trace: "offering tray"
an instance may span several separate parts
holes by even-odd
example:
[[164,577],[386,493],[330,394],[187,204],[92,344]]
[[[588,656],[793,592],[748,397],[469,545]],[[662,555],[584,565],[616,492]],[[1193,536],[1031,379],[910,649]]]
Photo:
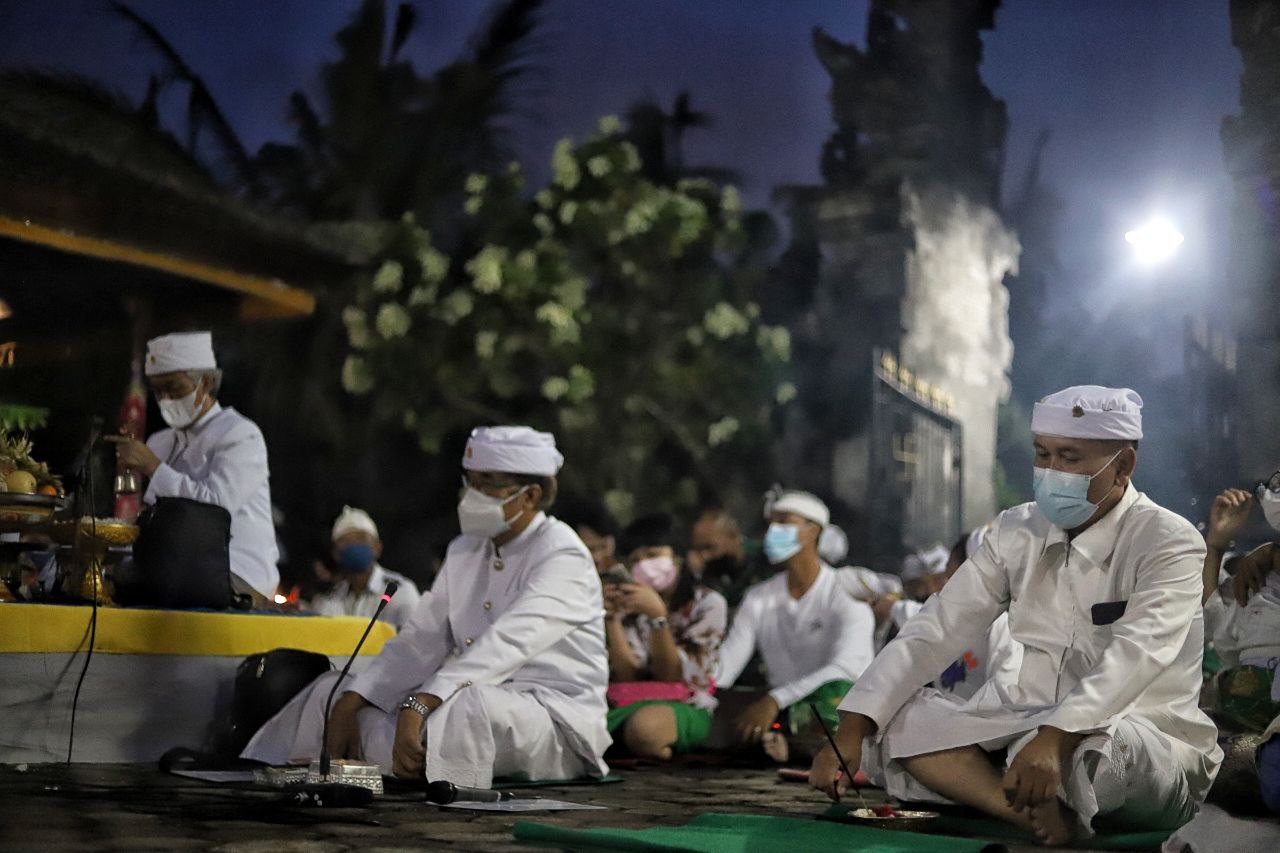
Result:
[[12,523],[27,524],[43,522],[56,510],[65,506],[65,499],[55,495],[33,494],[13,492],[0,492],[0,523]]
[[[86,516],[79,519],[79,525],[83,542],[104,546],[130,546],[139,536],[139,526],[117,518],[99,518],[95,521]],[[76,521],[66,520],[48,524],[48,531],[53,539],[59,544],[71,546],[76,544]]]

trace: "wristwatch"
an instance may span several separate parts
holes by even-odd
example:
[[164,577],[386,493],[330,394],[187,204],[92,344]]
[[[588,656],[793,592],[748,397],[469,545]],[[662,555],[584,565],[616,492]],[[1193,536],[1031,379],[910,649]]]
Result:
[[668,626],[669,621],[667,616],[662,616],[658,617],[648,617],[648,624],[651,630],[655,631]]
[[425,718],[430,714],[430,710],[426,705],[416,698],[416,696],[411,694],[398,706],[401,710],[405,709],[412,710],[416,712]]

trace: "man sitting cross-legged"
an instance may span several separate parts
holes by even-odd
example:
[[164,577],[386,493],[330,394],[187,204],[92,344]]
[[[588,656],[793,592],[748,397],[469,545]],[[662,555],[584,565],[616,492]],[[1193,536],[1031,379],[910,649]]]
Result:
[[[1198,708],[1203,640],[1199,578],[1205,545],[1191,524],[1139,494],[1130,482],[1141,432],[1141,399],[1131,390],[1080,385],[1052,395],[1034,406],[1036,502],[1009,509],[997,518],[980,548],[882,651],[843,701],[837,742],[851,769],[860,763],[871,779],[897,798],[960,802],[1031,830],[1045,843],[1060,844],[1092,832],[1096,816],[1119,829],[1171,829],[1189,820],[1206,794],[1222,759],[1214,725]],[[991,679],[968,701],[923,687],[1004,613],[1025,654],[1015,682]],[[847,784],[829,746],[814,759],[810,783],[836,797]]]

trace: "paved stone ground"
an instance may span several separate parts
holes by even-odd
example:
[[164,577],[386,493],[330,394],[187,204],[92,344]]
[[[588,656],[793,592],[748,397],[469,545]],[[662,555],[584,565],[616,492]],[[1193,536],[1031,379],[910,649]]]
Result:
[[[512,827],[516,819],[581,827],[608,826],[635,828],[681,824],[706,811],[812,817],[824,808],[825,799],[802,784],[781,782],[773,770],[694,767],[650,768],[621,772],[623,783],[527,789],[530,795],[608,806],[608,811],[541,813],[518,816],[457,811],[413,801],[410,794],[390,792],[367,809],[308,809],[281,807],[279,792],[218,786],[162,773],[150,765],[33,765],[23,772],[13,765],[0,765],[0,851],[214,851],[218,853],[327,853],[438,849],[488,851],[530,850],[513,841]],[[880,791],[867,793],[869,802],[883,801]],[[1015,846],[1011,850],[1025,852],[1042,848]]]

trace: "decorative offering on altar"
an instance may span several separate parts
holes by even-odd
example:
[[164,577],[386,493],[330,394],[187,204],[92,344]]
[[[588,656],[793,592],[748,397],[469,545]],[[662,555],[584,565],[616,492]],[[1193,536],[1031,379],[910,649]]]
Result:
[[289,766],[254,768],[254,780],[256,784],[272,787],[283,788],[295,785],[301,785],[306,783],[309,769],[306,765],[293,765]]
[[[92,539],[95,543],[111,546],[130,546],[138,537],[140,529],[137,525],[118,518],[94,518],[84,516],[79,519],[80,533],[83,537]],[[64,526],[71,531],[71,538],[74,538],[74,527],[72,522],[66,522]]]
[[0,521],[26,523],[41,522],[63,505],[63,490],[60,480],[49,472],[47,465],[32,458],[32,443],[25,433],[14,431],[0,431]]

